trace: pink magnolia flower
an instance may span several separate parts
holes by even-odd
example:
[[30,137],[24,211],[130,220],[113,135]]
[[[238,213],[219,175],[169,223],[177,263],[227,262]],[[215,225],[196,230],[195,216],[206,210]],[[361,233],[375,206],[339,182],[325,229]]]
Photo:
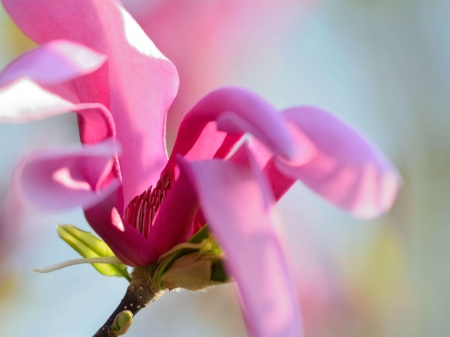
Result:
[[[0,122],[30,121],[66,112],[77,112],[82,148],[45,150],[30,155],[22,161],[19,171],[23,194],[40,207],[54,212],[81,206],[91,227],[100,235],[122,261],[131,266],[143,266],[157,261],[159,257],[177,244],[186,242],[198,229],[208,223],[227,255],[226,268],[238,284],[242,307],[251,336],[301,336],[301,325],[283,230],[274,216],[273,205],[299,179],[335,205],[361,217],[373,217],[389,209],[395,199],[399,180],[395,169],[376,147],[357,131],[325,111],[310,107],[295,107],[279,112],[256,94],[241,88],[227,87],[211,92],[196,104],[182,120],[171,156],[166,155],[165,140],[166,113],[177,92],[178,77],[174,66],[157,49],[117,0],[80,0],[75,3],[68,0],[2,0],[6,10],[25,33],[40,45],[8,66],[0,75]],[[254,136],[251,144],[244,143],[234,151],[245,132]]]

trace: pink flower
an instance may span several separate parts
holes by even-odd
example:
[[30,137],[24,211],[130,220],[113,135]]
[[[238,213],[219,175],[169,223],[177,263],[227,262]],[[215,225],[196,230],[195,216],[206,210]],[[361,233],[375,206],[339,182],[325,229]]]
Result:
[[[273,205],[299,179],[335,205],[361,217],[372,217],[388,210],[394,201],[399,184],[398,175],[387,159],[364,137],[339,119],[320,109],[309,107],[296,107],[279,112],[257,95],[241,88],[229,87],[216,90],[199,101],[183,118],[171,156],[167,157],[165,145],[165,127],[166,113],[177,92],[178,77],[174,66],[157,49],[117,0],[48,0],[2,0],[6,9],[23,31],[41,46],[11,63],[0,75],[0,122],[30,121],[70,111],[77,112],[82,148],[47,150],[32,154],[22,161],[19,172],[23,193],[40,208],[56,211],[82,206],[88,222],[125,264],[138,267],[152,263],[175,245],[184,242],[208,222],[227,255],[226,268],[237,282],[248,328],[251,336],[299,336],[301,332],[297,302],[282,228],[274,216]],[[245,133],[253,134],[251,145],[245,143],[230,155]]]

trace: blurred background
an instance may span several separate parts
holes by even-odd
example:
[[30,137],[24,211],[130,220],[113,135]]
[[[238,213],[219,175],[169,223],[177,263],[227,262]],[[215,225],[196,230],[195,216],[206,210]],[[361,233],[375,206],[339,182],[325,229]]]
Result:
[[[169,114],[168,135],[171,144],[183,114],[200,98],[212,89],[225,84],[241,85],[256,91],[280,108],[296,105],[315,105],[332,111],[367,133],[396,164],[404,179],[404,186],[392,211],[375,221],[358,220],[332,207],[298,183],[280,202],[279,209],[288,231],[307,337],[445,337],[450,336],[450,164],[450,2],[432,0],[122,0],[164,54],[176,64],[181,78],[180,93]],[[18,202],[11,181],[15,165],[21,157],[34,149],[78,142],[75,117],[68,115],[26,125],[0,125],[0,323],[2,336],[26,337],[33,335],[52,337],[91,336],[119,303],[127,285],[124,279],[104,278],[87,264],[44,275],[30,272],[35,268],[78,257],[56,234],[55,223],[69,223],[88,230],[81,211],[53,216],[46,215]],[[198,293],[169,293],[138,315],[129,336],[180,336],[245,337],[246,333],[231,286],[222,286]],[[0,64],[2,68],[19,54],[33,47],[0,7]]]

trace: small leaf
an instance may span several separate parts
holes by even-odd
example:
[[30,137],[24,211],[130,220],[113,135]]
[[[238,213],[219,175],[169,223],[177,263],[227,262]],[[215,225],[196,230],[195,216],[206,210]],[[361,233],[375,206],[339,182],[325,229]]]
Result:
[[[114,256],[114,254],[107,244],[95,236],[91,233],[81,230],[71,225],[61,225],[57,224],[58,235],[68,244],[82,256],[85,258],[104,257]],[[95,269],[103,275],[108,276],[124,277],[129,280],[131,279],[125,264],[91,264]]]

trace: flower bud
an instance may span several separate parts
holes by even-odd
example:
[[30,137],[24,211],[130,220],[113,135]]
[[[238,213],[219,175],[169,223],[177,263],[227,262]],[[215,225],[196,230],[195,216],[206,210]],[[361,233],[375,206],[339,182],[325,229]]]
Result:
[[133,316],[132,312],[128,310],[124,310],[118,314],[114,320],[114,321],[111,328],[115,336],[120,336],[125,334],[128,330],[132,324],[133,320]]

